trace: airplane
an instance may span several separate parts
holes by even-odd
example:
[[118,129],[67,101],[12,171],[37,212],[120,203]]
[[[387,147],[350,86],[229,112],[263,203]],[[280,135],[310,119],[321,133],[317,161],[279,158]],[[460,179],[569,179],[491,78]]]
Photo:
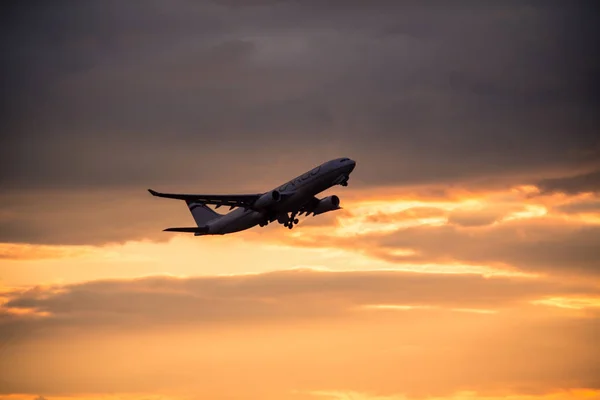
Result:
[[[297,216],[302,214],[315,216],[328,212],[341,209],[339,196],[333,195],[319,199],[316,195],[336,185],[347,186],[350,174],[356,166],[356,161],[344,157],[328,161],[268,192],[255,194],[220,195],[161,193],[148,188],[148,191],[154,196],[185,201],[197,225],[196,227],[181,227],[164,229],[164,231],[194,233],[194,236],[209,235],[221,235],[233,233],[249,229],[257,225],[263,227],[275,221],[290,229],[299,223]],[[224,214],[220,214],[207,205],[214,205],[215,209],[224,206],[229,206],[231,212]]]

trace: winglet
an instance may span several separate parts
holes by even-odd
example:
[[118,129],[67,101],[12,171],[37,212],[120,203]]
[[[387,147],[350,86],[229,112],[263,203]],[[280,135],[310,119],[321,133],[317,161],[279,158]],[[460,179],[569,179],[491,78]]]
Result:
[[175,199],[183,200],[194,199],[200,196],[197,195],[181,194],[163,193],[155,191],[151,189],[148,189],[148,191],[151,195],[164,198]]

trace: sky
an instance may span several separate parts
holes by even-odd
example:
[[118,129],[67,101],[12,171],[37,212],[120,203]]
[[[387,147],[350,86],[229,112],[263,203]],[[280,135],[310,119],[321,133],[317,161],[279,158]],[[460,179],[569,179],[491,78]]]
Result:
[[[593,1],[354,1],[279,0],[11,1],[2,3],[0,46],[0,400],[195,400],[199,399],[320,400],[543,400],[600,399],[600,126],[598,5]],[[293,231],[276,224],[231,235],[198,237],[161,231],[169,226],[189,226],[194,221],[184,203],[151,197],[146,189],[203,194],[257,193],[270,190],[325,161],[348,156],[358,162],[347,187],[335,186],[319,196],[339,195],[342,210],[302,219]]]

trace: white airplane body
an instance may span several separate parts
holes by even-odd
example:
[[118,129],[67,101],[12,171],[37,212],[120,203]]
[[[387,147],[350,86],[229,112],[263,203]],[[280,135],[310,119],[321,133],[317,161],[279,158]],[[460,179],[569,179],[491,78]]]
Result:
[[[185,201],[198,227],[168,228],[164,231],[193,233],[197,236],[202,235],[224,235],[249,229],[257,225],[262,227],[275,220],[282,224],[290,229],[299,222],[296,216],[303,214],[314,216],[341,208],[339,198],[334,195],[319,199],[314,196],[335,185],[346,186],[350,175],[357,163],[349,158],[339,158],[324,163],[288,182],[266,193],[234,195],[212,195],[160,193],[150,189],[149,192],[154,196],[181,200]],[[226,214],[220,214],[206,205],[225,206],[236,209]]]

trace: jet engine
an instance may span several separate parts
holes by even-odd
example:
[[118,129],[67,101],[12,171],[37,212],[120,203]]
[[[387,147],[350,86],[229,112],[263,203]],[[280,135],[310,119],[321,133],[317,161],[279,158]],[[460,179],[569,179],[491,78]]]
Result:
[[252,206],[259,209],[264,209],[269,207],[280,201],[281,201],[282,197],[279,191],[274,190],[264,194],[256,200],[256,202]]
[[334,195],[321,199],[314,209],[313,211],[313,215],[317,215],[336,210],[342,208],[338,205],[340,205],[340,200],[338,196]]

